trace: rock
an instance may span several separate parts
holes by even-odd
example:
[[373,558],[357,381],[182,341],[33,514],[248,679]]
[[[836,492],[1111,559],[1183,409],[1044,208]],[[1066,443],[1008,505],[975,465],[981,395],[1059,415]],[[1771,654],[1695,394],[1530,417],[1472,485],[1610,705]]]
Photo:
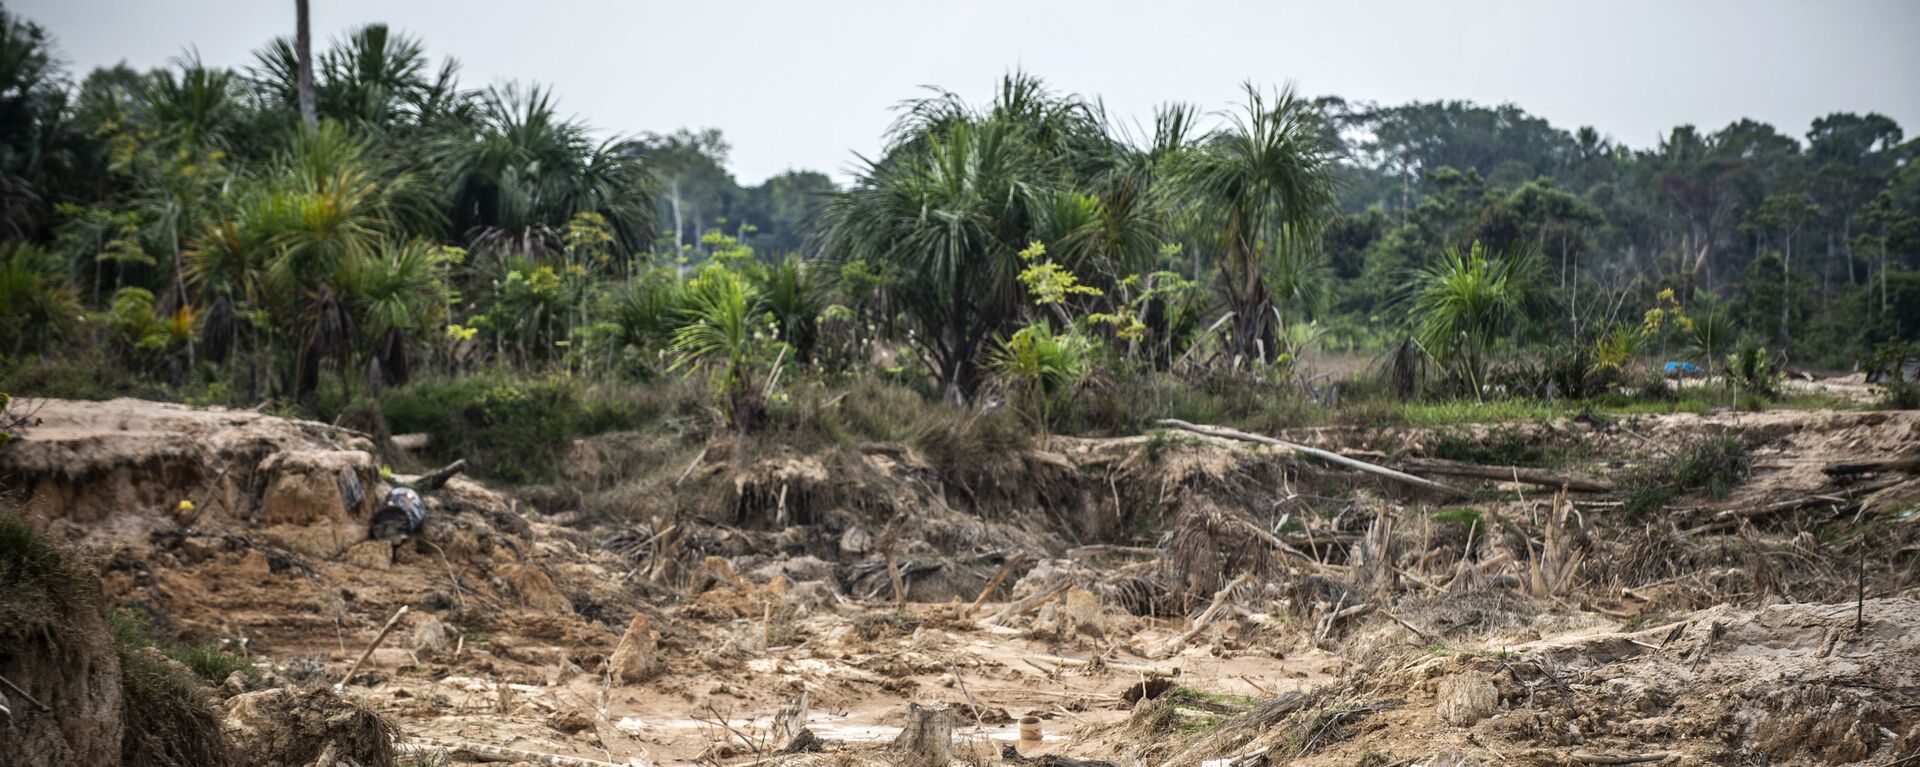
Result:
[[847,527],[840,538],[838,545],[841,552],[847,555],[862,555],[871,550],[873,545],[873,535],[861,527],[857,525]]
[[1445,722],[1458,726],[1470,726],[1497,712],[1499,707],[1499,695],[1497,687],[1489,677],[1475,673],[1466,673],[1451,677],[1441,682],[1438,689],[1436,707],[1439,717]]
[[518,598],[521,604],[536,611],[569,614],[574,612],[570,601],[554,584],[549,576],[535,564],[513,562],[499,567],[499,576]]
[[610,670],[616,680],[625,683],[640,683],[658,674],[657,639],[650,627],[650,620],[646,614],[638,613],[633,618],[609,659]]
[[595,725],[594,718],[586,712],[578,708],[562,708],[554,711],[546,717],[545,722],[547,726],[557,731],[571,735],[592,729]]
[[1107,615],[1097,596],[1076,586],[1067,589],[1060,615],[1067,629],[1094,636],[1103,636],[1107,629]]
[[419,613],[410,643],[412,650],[424,657],[433,657],[447,651],[451,645],[448,626],[431,614]]
[[368,540],[349,546],[340,559],[347,563],[359,567],[378,570],[389,570],[393,562],[393,546],[386,541]]

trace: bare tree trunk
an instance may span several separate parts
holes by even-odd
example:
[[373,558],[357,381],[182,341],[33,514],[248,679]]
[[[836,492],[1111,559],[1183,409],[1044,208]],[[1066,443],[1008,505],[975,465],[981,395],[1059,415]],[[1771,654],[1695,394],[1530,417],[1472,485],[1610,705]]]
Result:
[[302,121],[309,130],[316,129],[318,125],[317,108],[312,60],[309,0],[296,0],[297,16],[296,48],[297,58],[297,93],[298,105]]

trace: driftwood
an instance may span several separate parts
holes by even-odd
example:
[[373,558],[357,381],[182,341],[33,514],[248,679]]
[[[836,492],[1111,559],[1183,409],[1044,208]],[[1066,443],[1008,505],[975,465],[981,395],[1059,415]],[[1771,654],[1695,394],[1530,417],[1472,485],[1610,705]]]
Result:
[[1847,476],[1868,473],[1895,471],[1911,473],[1920,473],[1920,454],[1898,458],[1878,459],[1868,459],[1828,463],[1822,469],[1824,473],[1830,476]]
[[1161,656],[1171,655],[1178,652],[1185,644],[1204,629],[1231,598],[1233,592],[1253,578],[1253,574],[1249,572],[1241,575],[1215,593],[1208,608],[1195,618],[1189,629],[1171,640],[1161,650]]
[[446,755],[471,756],[471,761],[508,763],[515,762],[527,762],[554,767],[630,767],[635,764],[647,765],[651,763],[632,761],[621,763],[502,747],[465,741],[416,737],[395,745],[396,754],[404,757]]
[[1414,473],[1470,477],[1535,485],[1556,489],[1564,488],[1576,492],[1611,492],[1614,488],[1613,482],[1573,474],[1521,467],[1488,465],[1434,458],[1407,458],[1400,462],[1402,468]]
[[1296,454],[1392,480],[1399,483],[1437,492],[1452,497],[1469,497],[1469,493],[1462,489],[1324,450],[1225,427],[1198,425],[1178,419],[1158,419],[1158,425],[1208,436],[1256,443],[1280,448]]
[[1152,677],[1174,677],[1179,675],[1180,668],[1172,666],[1157,666],[1105,659],[1088,659],[1046,654],[1038,654],[1031,657],[1043,661],[1069,667],[1087,667],[1097,663],[1105,668],[1142,674]]
[[1657,752],[1642,754],[1613,755],[1576,751],[1571,756],[1572,760],[1581,764],[1600,765],[1623,765],[1662,761],[1669,757],[1669,752]]

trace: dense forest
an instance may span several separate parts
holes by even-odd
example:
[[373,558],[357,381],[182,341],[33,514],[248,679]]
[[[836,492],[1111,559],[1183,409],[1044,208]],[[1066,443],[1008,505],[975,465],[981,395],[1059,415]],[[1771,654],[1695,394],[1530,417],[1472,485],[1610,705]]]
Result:
[[1127,404],[1212,395],[1330,402],[1332,386],[1304,361],[1342,353],[1381,359],[1378,385],[1402,399],[1479,400],[1524,394],[1575,399],[1615,390],[1668,358],[1760,377],[1787,366],[1845,369],[1895,357],[1920,334],[1920,147],[1881,114],[1831,113],[1797,133],[1747,119],[1716,129],[1676,126],[1653,148],[1626,147],[1587,127],[1568,132],[1514,105],[1357,103],[1250,83],[1243,102],[1218,111],[1172,104],[1139,123],[1110,117],[1094,97],[1062,92],[1030,73],[1010,73],[985,104],[935,89],[904,103],[848,186],[815,172],[789,172],[746,187],[727,172],[727,140],[716,130],[610,134],[567,116],[556,93],[535,84],[474,85],[418,38],[374,23],[335,40],[269,39],[242,68],[212,67],[188,52],[164,69],[65,71],[54,38],[30,20],[7,14],[0,29],[0,388],[25,395],[146,396],[289,409],[335,419],[373,412],[418,429],[424,400],[461,396],[481,410],[584,387],[689,391],[727,429],[774,423],[804,387],[847,390],[856,375],[960,406],[1005,403],[1035,427],[1125,431],[1143,417]]

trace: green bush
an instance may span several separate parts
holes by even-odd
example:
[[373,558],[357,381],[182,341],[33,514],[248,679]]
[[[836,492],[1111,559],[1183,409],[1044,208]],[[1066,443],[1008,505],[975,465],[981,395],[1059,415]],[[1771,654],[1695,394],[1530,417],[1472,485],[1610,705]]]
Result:
[[466,458],[476,474],[520,484],[549,479],[585,420],[577,385],[564,379],[513,379],[489,376],[475,376],[452,381],[420,381],[386,391],[381,397],[381,408],[391,433],[429,433],[433,452],[441,459]]
[[1750,463],[1744,443],[1737,434],[1724,433],[1702,439],[1684,446],[1671,457],[1631,473],[1624,485],[1633,488],[1623,500],[1623,512],[1632,515],[1644,515],[1658,512],[1679,495],[1702,491],[1710,498],[1724,498],[1746,474]]

